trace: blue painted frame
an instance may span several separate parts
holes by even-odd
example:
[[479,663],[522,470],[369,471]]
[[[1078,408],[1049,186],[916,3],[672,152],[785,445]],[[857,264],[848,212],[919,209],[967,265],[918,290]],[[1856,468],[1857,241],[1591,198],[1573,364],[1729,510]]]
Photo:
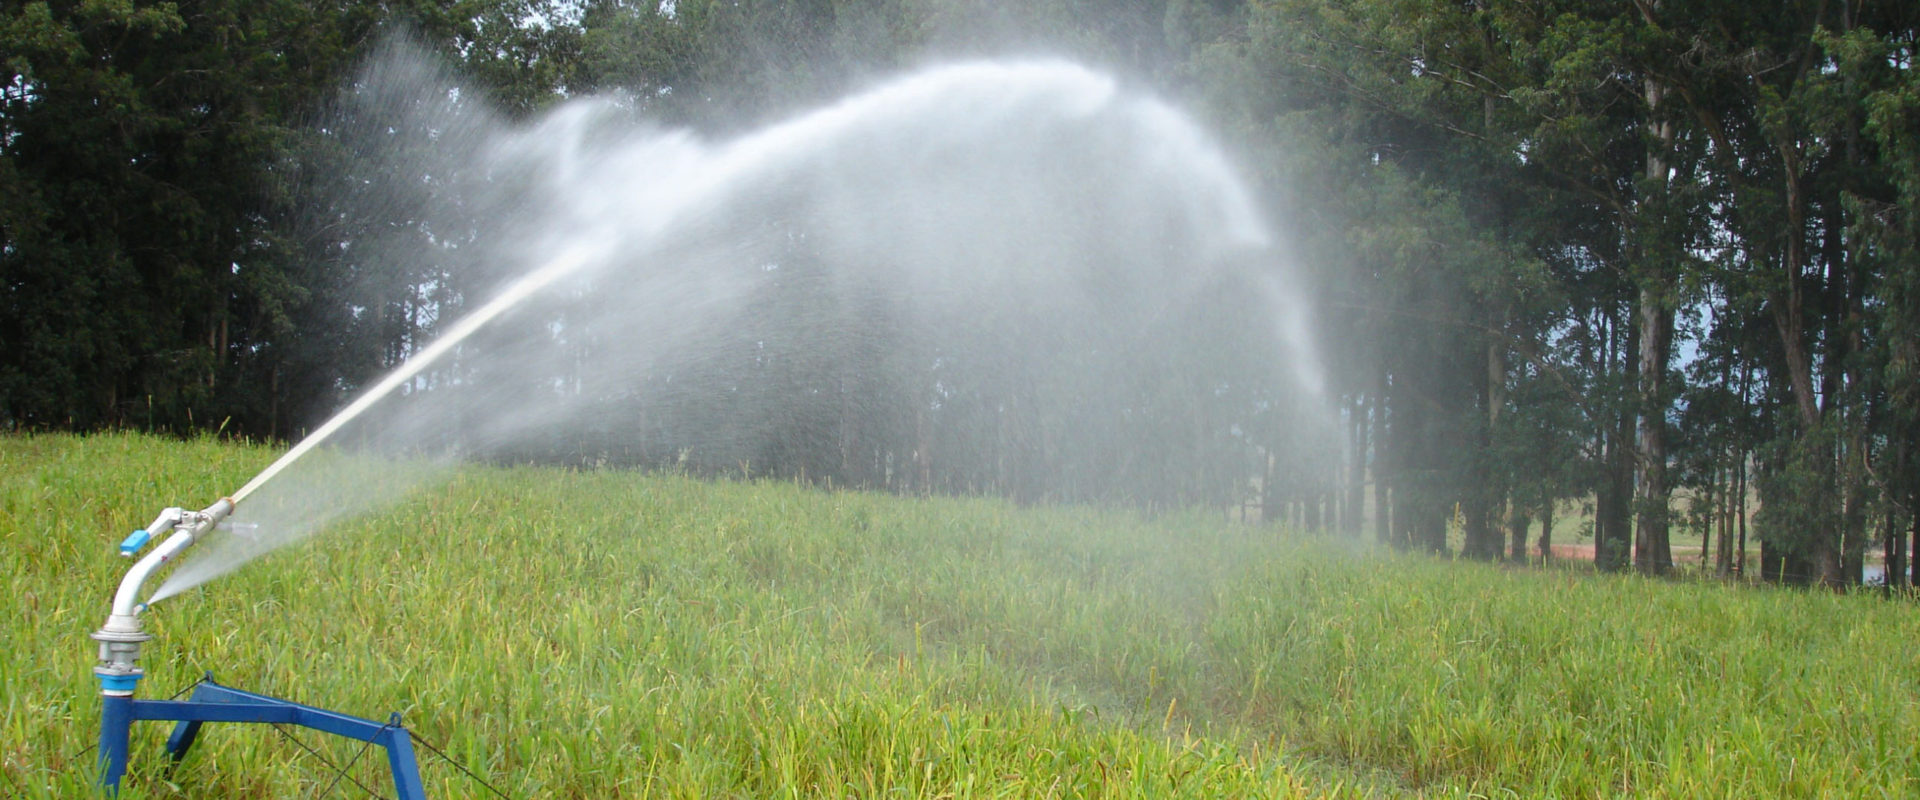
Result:
[[126,770],[131,724],[136,721],[174,721],[178,723],[167,740],[167,752],[175,763],[185,757],[206,722],[271,723],[294,725],[384,747],[399,800],[426,800],[409,734],[396,711],[385,724],[281,699],[217,685],[210,674],[196,686],[189,700],[136,700],[129,696],[104,695],[99,747],[103,789],[115,795]]

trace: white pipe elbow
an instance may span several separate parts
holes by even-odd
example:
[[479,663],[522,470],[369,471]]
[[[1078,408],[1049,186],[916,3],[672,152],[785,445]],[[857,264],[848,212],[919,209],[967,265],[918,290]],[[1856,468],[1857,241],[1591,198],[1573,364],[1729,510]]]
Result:
[[173,534],[134,564],[123,577],[115,594],[109,619],[102,630],[137,631],[139,627],[136,617],[141,608],[138,597],[143,584],[156,570],[179,554],[232,513],[234,502],[228,498],[223,498],[207,509],[183,516]]

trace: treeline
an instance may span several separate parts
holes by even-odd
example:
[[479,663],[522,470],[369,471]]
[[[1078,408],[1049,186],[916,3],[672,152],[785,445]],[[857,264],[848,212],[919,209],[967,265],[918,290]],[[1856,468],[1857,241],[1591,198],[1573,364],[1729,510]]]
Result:
[[[646,119],[723,136],[814,106],[880,77],[939,58],[1062,53],[1130,77],[1207,119],[1266,193],[1309,288],[1334,437],[1276,411],[1282,370],[1246,376],[1192,405],[1159,467],[1096,487],[1069,487],[1048,433],[1074,425],[996,395],[971,398],[966,424],[929,434],[923,414],[883,417],[899,447],[849,461],[843,436],[824,436],[815,452],[765,455],[758,468],[895,488],[994,491],[1039,498],[1102,495],[1130,485],[1156,502],[1259,503],[1268,516],[1369,534],[1399,547],[1445,551],[1449,529],[1464,531],[1464,555],[1495,560],[1546,551],[1556,503],[1592,497],[1599,563],[1663,574],[1681,532],[1707,532],[1708,557],[1723,574],[1744,569],[1739,546],[1752,536],[1768,580],[1857,584],[1872,549],[1884,555],[1888,580],[1902,581],[1920,486],[1920,82],[1913,69],[1920,10],[1894,3],[1572,2],[1217,0],[774,2],[485,0],[465,3],[9,3],[0,22],[0,53],[10,71],[0,112],[0,425],[27,429],[125,426],[291,438],[428,339],[491,279],[459,260],[382,259],[353,244],[413,235],[457,249],[444,220],[348,213],[342,195],[362,173],[330,110],[378,44],[403,31],[442,57],[508,115],[530,115],[567,97],[620,90]],[[912,445],[938,435],[951,442],[936,465]]]
[[1214,51],[1234,85],[1268,89],[1235,93],[1249,130],[1308,148],[1309,163],[1275,159],[1291,180],[1320,189],[1294,213],[1327,220],[1312,240],[1330,302],[1351,312],[1325,319],[1356,439],[1368,440],[1389,514],[1375,517],[1379,537],[1408,547],[1443,548],[1448,517],[1458,515],[1469,557],[1521,557],[1530,519],[1550,529],[1555,500],[1594,496],[1596,557],[1604,567],[1669,572],[1676,529],[1713,534],[1707,556],[1722,573],[1741,569],[1749,496],[1760,500],[1753,523],[1767,579],[1858,584],[1869,548],[1881,545],[1891,581],[1902,577],[1916,494],[1920,273],[1914,235],[1920,228],[1920,84],[1912,67],[1920,9],[1908,4],[1628,1],[1624,3],[1328,2],[1285,0],[1253,9],[1244,39]]

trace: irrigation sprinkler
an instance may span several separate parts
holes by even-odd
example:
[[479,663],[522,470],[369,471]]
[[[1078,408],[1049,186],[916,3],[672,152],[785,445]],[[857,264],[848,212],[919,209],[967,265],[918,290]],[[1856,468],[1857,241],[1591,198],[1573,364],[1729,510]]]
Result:
[[233,512],[235,500],[225,497],[202,511],[167,508],[147,527],[134,532],[119,545],[122,557],[133,557],[156,537],[168,536],[126,571],[114,596],[111,612],[102,628],[89,636],[98,642],[99,663],[92,669],[101,686],[102,706],[99,749],[102,788],[107,795],[116,795],[127,765],[131,726],[134,721],[171,721],[177,723],[165,746],[175,763],[185,757],[206,722],[263,723],[293,725],[384,747],[399,800],[424,800],[425,796],[409,734],[397,712],[383,723],[214,684],[210,672],[187,700],[136,700],[133,696],[144,671],[137,663],[142,645],[154,637],[142,629],[140,616],[146,609],[138,594],[150,575],[220,525]]

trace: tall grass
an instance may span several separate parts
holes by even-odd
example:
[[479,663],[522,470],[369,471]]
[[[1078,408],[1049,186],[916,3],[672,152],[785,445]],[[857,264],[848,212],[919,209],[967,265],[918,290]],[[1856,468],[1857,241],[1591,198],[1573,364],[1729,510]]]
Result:
[[[162,696],[212,670],[223,683],[378,718],[389,710],[515,797],[742,797],[1911,796],[1920,790],[1920,675],[1910,655],[1920,627],[1909,603],[1382,557],[1197,515],[1155,519],[1083,509],[1022,509],[994,500],[904,499],[766,483],[706,482],[670,475],[474,467],[380,515],[353,522],[154,608],[143,695]],[[118,435],[0,437],[0,565],[5,571],[0,795],[85,796],[98,715],[88,639],[125,564],[111,553],[119,535],[165,505],[202,503],[230,491],[275,455],[260,448]],[[270,730],[212,725],[178,772],[163,774],[162,727],[141,723],[125,796],[291,797],[316,795],[333,774]],[[435,796],[471,796],[483,790],[422,754]]]

